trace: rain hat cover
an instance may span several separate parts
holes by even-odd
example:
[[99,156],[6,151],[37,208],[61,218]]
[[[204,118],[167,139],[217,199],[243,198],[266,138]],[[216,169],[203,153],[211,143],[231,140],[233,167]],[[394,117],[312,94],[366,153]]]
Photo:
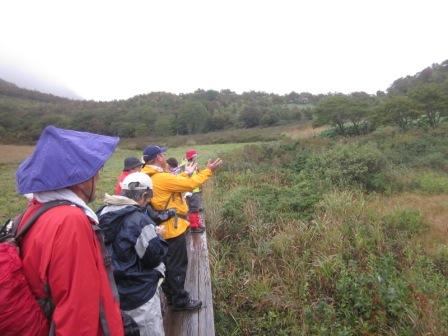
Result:
[[93,177],[101,168],[110,157],[118,144],[119,138],[84,132],[62,129],[51,126],[47,126],[43,131],[32,154],[24,161],[20,165],[16,173],[17,190],[22,194],[56,190],[75,185],[86,181]]

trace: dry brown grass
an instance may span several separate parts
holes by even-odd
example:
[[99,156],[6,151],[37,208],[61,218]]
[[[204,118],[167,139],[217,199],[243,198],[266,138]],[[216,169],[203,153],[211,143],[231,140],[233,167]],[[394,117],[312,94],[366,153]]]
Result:
[[320,133],[328,128],[329,127],[325,126],[314,128],[310,125],[309,124],[305,125],[299,125],[283,132],[283,134],[290,138],[297,140],[300,139],[304,139],[311,138],[320,134]]
[[405,208],[419,210],[423,216],[424,222],[428,225],[428,229],[417,238],[427,252],[431,254],[442,244],[448,244],[448,195],[444,194],[438,195],[423,195],[417,194],[406,193],[389,197],[380,197],[371,202],[369,206],[379,211],[384,214],[391,212],[399,208]]
[[0,145],[0,164],[11,163],[17,163],[21,161],[31,154],[34,147],[35,146],[15,145]]

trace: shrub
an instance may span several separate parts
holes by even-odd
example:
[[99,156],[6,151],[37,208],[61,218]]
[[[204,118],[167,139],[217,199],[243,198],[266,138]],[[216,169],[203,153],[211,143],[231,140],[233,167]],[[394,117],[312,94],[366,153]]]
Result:
[[374,145],[365,145],[361,146],[353,145],[339,145],[334,148],[322,153],[311,156],[307,161],[304,169],[302,172],[304,179],[310,178],[316,183],[326,182],[328,186],[334,185],[338,187],[359,186],[368,190],[374,190],[379,185],[375,183],[385,166],[385,161],[380,151]]
[[283,217],[306,219],[311,219],[314,213],[314,207],[321,198],[321,193],[315,184],[314,186],[311,180],[304,180],[289,188],[290,187],[283,188],[279,195],[277,204],[273,209]]
[[320,134],[321,137],[334,138],[340,136],[344,136],[346,137],[351,136],[355,136],[364,135],[372,132],[374,129],[373,125],[372,125],[367,122],[362,122],[361,124],[356,126],[354,125],[345,125],[343,131],[339,128],[331,128],[327,130],[322,131]]
[[448,247],[447,245],[443,245],[438,248],[434,257],[434,262],[437,269],[446,277],[448,277]]
[[417,210],[409,209],[398,209],[384,217],[384,224],[385,236],[390,240],[397,241],[402,245],[404,239],[408,239],[417,233],[421,232],[425,227],[421,213]]
[[440,173],[430,172],[425,172],[418,175],[416,183],[418,188],[425,192],[432,194],[439,194],[448,193],[448,176]]

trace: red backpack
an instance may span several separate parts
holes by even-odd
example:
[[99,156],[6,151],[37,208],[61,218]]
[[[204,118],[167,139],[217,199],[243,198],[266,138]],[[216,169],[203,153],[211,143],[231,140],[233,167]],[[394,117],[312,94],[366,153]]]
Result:
[[20,241],[39,217],[48,210],[59,205],[72,204],[67,201],[54,201],[43,204],[22,227],[18,233],[18,228],[23,214],[5,224],[0,230],[0,317],[0,335],[4,336],[29,335],[48,335],[49,329],[49,321],[52,313],[51,309],[47,309],[50,298],[44,302],[38,302],[32,293],[23,271],[22,261],[20,257]]

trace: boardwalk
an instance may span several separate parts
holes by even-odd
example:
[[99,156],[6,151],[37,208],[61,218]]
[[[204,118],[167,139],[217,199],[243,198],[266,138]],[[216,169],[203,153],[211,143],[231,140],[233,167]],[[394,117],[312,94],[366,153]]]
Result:
[[203,308],[196,312],[172,312],[169,308],[165,308],[164,317],[164,323],[166,336],[215,336],[214,323],[213,306],[210,274],[208,254],[206,234],[195,234],[187,233],[187,247],[189,260],[189,264],[187,272],[185,287],[191,294],[192,298],[199,298],[203,303]]

